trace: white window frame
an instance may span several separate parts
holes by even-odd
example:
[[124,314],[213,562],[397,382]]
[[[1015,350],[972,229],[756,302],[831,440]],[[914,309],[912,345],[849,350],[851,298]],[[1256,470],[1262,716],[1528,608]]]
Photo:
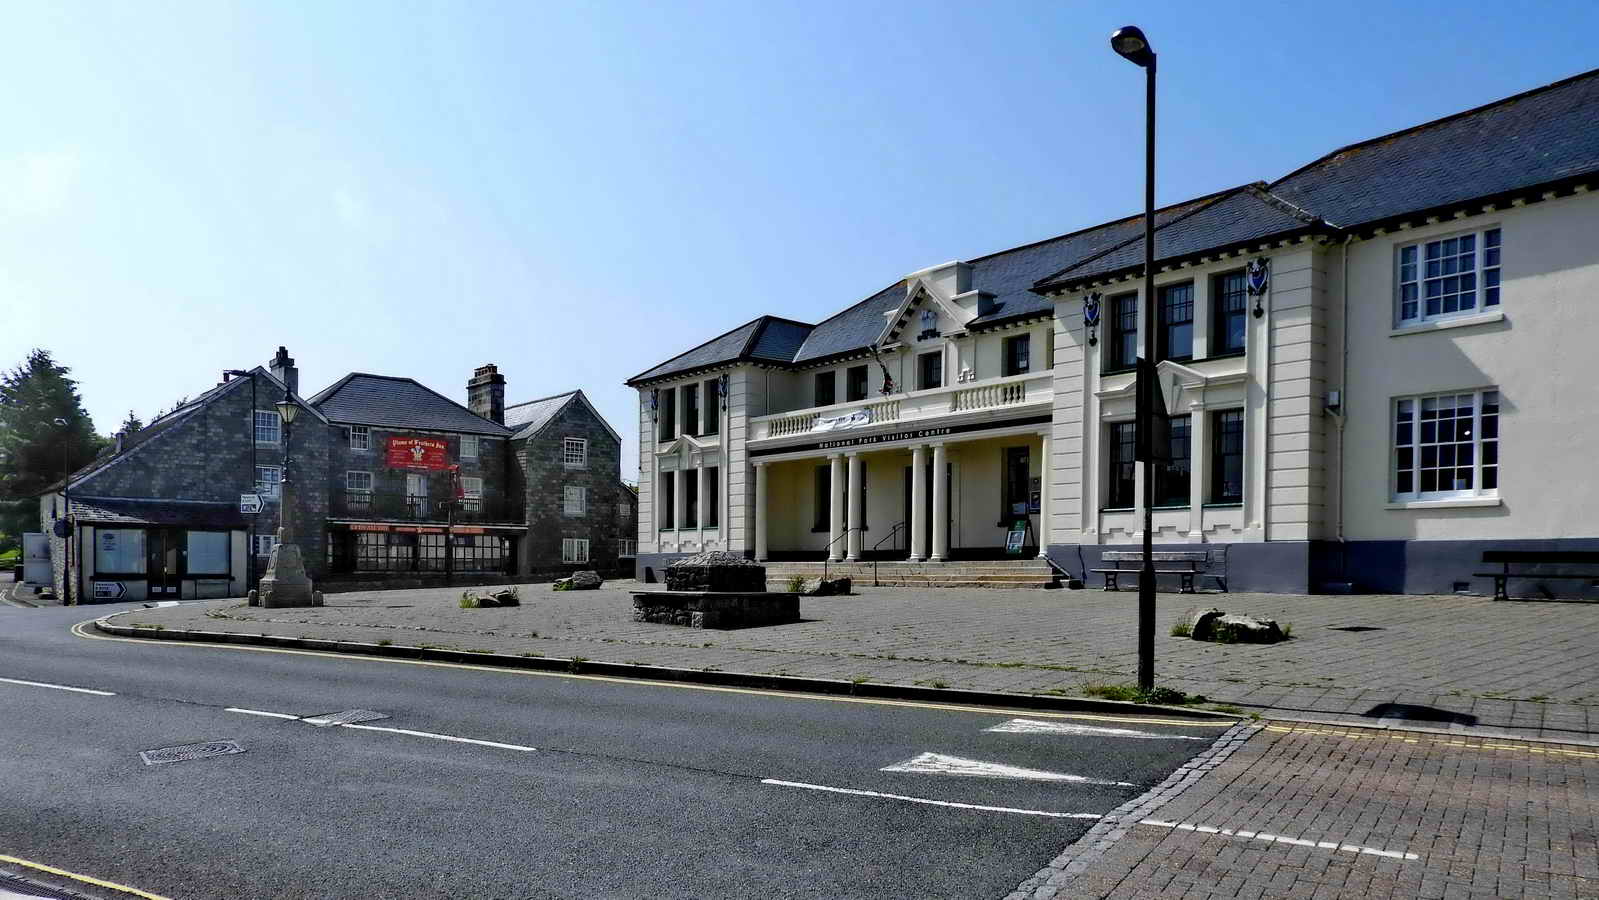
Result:
[[[372,493],[374,481],[371,471],[355,471],[346,471],[346,492]],[[360,484],[364,480],[364,485]]]
[[280,543],[278,536],[274,534],[253,534],[252,540],[254,555],[259,558],[269,557],[272,549]]
[[632,539],[618,539],[618,558],[636,558],[637,552],[637,541]]
[[[1395,304],[1394,311],[1396,327],[1402,328],[1486,314],[1503,308],[1502,283],[1503,229],[1500,224],[1489,224],[1479,228],[1441,235],[1400,245],[1395,248]],[[1451,311],[1427,313],[1427,282],[1469,277],[1473,284],[1470,292],[1472,306]],[[1440,254],[1446,241],[1458,241],[1463,238],[1473,239],[1472,266],[1467,272],[1444,273],[1447,261],[1457,259],[1462,255],[1459,251],[1447,258]],[[1427,251],[1434,244],[1440,247],[1439,274],[1429,274]],[[1405,315],[1405,305],[1415,302],[1415,314]],[[1447,296],[1465,296],[1464,290]],[[1407,288],[1413,288],[1413,296],[1407,296]],[[1489,247],[1490,238],[1496,243]]]
[[[280,497],[280,487],[282,480],[282,466],[270,465],[256,465],[256,492],[264,497],[275,498]],[[262,477],[263,473],[270,473],[271,477],[264,479]]]
[[472,500],[480,500],[483,495],[483,478],[479,476],[461,476],[460,480],[463,499]]
[[633,515],[633,509],[631,501],[625,500],[621,500],[619,506],[619,514],[622,519],[630,519]]
[[348,428],[349,447],[352,451],[365,452],[370,450],[370,426],[356,425]]
[[568,564],[585,564],[590,562],[590,540],[586,538],[562,538],[562,562]]
[[563,464],[566,469],[586,469],[588,458],[588,439],[567,437],[563,441]]
[[586,486],[566,485],[563,492],[563,511],[566,516],[581,516],[587,513],[586,495]]
[[460,447],[459,456],[461,460],[474,460],[478,459],[480,450],[479,437],[475,435],[464,434],[460,436]]
[[[257,445],[272,446],[278,446],[281,442],[282,425],[280,414],[274,410],[270,411],[256,409],[254,413],[253,422],[253,436]],[[262,439],[263,428],[271,436],[267,439]]]
[[[1390,460],[1389,467],[1390,495],[1395,502],[1460,499],[1499,498],[1498,486],[1503,468],[1500,452],[1504,424],[1502,402],[1497,387],[1395,397],[1390,404]],[[1462,442],[1458,436],[1448,441],[1439,441],[1436,433],[1432,442],[1424,441],[1423,403],[1445,399],[1455,402],[1464,395],[1472,398],[1472,414],[1470,420],[1472,456],[1472,488],[1422,491],[1423,451],[1428,447],[1449,447],[1453,453]],[[1401,450],[1411,450],[1409,470],[1412,490],[1400,492]],[[1483,437],[1484,397],[1491,397],[1495,406],[1492,437]],[[1400,433],[1404,423],[1399,419],[1407,403],[1409,412],[1410,442],[1404,445],[1400,444]],[[1494,470],[1494,487],[1483,488],[1483,474],[1485,466]],[[1484,463],[1484,444],[1493,444],[1494,460],[1490,463]],[[1458,462],[1447,468],[1462,469]],[[1457,424],[1465,420],[1456,417],[1451,420]],[[1436,461],[1430,468],[1442,468]],[[1440,460],[1444,452],[1441,448],[1438,452]]]

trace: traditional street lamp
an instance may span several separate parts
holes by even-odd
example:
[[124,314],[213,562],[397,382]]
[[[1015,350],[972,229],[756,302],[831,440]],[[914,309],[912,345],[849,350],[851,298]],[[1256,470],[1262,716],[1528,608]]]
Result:
[[1159,449],[1156,445],[1154,406],[1155,393],[1154,237],[1155,113],[1157,57],[1144,33],[1137,26],[1126,26],[1114,31],[1109,42],[1117,54],[1143,68],[1146,73],[1146,137],[1144,203],[1144,282],[1141,306],[1143,349],[1137,372],[1136,405],[1136,459],[1143,462],[1143,560],[1139,580],[1138,611],[1138,685],[1146,691],[1154,686],[1154,667],[1155,570],[1152,558],[1153,530],[1154,462]]
[[284,398],[275,404],[283,425],[283,469],[279,487],[279,519],[278,542],[272,551],[268,568],[256,593],[256,602],[263,607],[320,606],[320,595],[314,592],[312,583],[305,570],[300,549],[294,541],[291,525],[292,483],[292,460],[290,447],[293,423],[300,409],[286,387]]
[[70,446],[65,442],[70,438],[66,435],[70,425],[65,418],[54,418],[54,425],[63,430],[63,465],[64,469],[63,490],[63,515],[61,521],[65,528],[63,554],[62,606],[73,606],[73,592],[72,553],[74,538],[71,516],[70,495],[70,478],[72,473],[70,451]]

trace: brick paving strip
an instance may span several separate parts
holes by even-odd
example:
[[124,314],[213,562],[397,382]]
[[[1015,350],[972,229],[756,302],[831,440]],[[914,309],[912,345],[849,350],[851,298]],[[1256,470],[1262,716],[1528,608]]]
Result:
[[[523,585],[520,608],[459,610],[459,590],[437,589],[329,595],[330,606],[312,609],[250,609],[237,600],[195,603],[119,616],[118,622],[187,629],[401,644],[717,671],[791,675],[1022,694],[1080,695],[1089,684],[1130,682],[1136,669],[1134,595],[1128,592],[861,588],[856,596],[804,599],[800,624],[730,631],[698,630],[630,621],[632,582],[614,582],[597,592],[553,592],[545,585]],[[1466,733],[1583,741],[1599,729],[1599,626],[1599,605],[1568,603],[1496,603],[1483,598],[1444,596],[1311,596],[1236,594],[1160,595],[1156,654],[1159,683],[1272,717],[1432,727]],[[1293,625],[1293,640],[1273,646],[1218,645],[1165,636],[1193,608],[1213,605]],[[1384,703],[1475,717],[1476,727],[1364,717]]]
[[1116,823],[1103,822],[1008,898],[1292,898],[1599,897],[1599,783],[1599,750],[1589,747],[1367,729],[1273,723],[1237,740],[1236,728],[1215,746],[1237,745],[1210,772],[1171,796],[1155,816],[1129,809]]

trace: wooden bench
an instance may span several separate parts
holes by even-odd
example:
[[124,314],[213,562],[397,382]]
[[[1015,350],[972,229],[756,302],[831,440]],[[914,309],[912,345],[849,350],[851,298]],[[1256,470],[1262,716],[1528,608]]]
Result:
[[[1195,593],[1194,578],[1208,578],[1216,581],[1221,591],[1227,591],[1225,575],[1204,571],[1210,559],[1208,551],[1155,551],[1150,555],[1157,575],[1177,575],[1180,579],[1180,593]],[[1141,573],[1144,554],[1140,551],[1104,551],[1101,555],[1101,561],[1116,564],[1110,568],[1097,568],[1089,571],[1102,574],[1105,580],[1103,591],[1119,590],[1118,578],[1123,575],[1130,575],[1136,581]]]
[[[1494,600],[1509,600],[1507,589],[1508,578],[1515,577],[1543,580],[1599,580],[1599,551],[1528,551],[1491,550],[1483,552],[1482,563],[1501,565],[1500,572],[1476,572],[1473,577],[1492,577],[1495,583]],[[1569,570],[1562,572],[1528,571],[1533,566],[1557,566]],[[1570,572],[1570,567],[1588,567],[1587,572]]]

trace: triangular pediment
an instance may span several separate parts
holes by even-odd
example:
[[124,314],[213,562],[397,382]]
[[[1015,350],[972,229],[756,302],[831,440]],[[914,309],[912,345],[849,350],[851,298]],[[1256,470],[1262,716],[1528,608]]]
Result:
[[937,318],[934,328],[941,334],[947,335],[962,331],[977,313],[965,309],[944,296],[924,278],[917,277],[907,281],[906,297],[887,319],[883,330],[873,345],[880,349],[885,345],[899,340],[912,338],[923,331],[918,314],[924,309],[933,311]]

